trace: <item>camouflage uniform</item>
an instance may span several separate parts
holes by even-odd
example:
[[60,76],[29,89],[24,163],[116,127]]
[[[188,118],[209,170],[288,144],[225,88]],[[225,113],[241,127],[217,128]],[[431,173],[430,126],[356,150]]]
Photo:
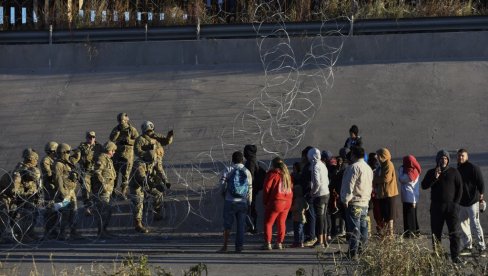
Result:
[[162,181],[162,184],[170,185],[166,174],[164,170],[163,164],[164,150],[163,146],[171,144],[173,140],[173,135],[166,137],[162,134],[156,133],[152,130],[147,131],[136,139],[134,147],[134,151],[137,157],[142,158],[144,153],[151,150],[155,150],[156,156],[155,169],[158,176]]
[[99,155],[95,165],[92,184],[93,184],[93,197],[94,205],[100,218],[98,225],[98,235],[102,237],[108,235],[107,227],[110,221],[112,213],[110,202],[110,200],[114,187],[116,176],[116,172],[111,158],[107,152],[116,150],[115,144],[111,142],[107,142],[105,146],[105,152]]
[[45,238],[58,236],[55,230],[55,225],[58,219],[58,214],[53,208],[54,201],[57,189],[54,184],[54,174],[52,170],[54,166],[56,150],[59,145],[55,142],[49,142],[45,147],[45,151],[47,155],[41,160],[40,165],[42,176],[43,189],[44,199],[46,203],[46,209],[44,214],[45,222]]
[[65,200],[69,201],[69,205],[59,210],[61,212],[60,231],[60,239],[66,239],[65,232],[66,227],[70,227],[71,237],[75,238],[80,235],[77,233],[75,216],[77,208],[76,188],[79,180],[79,176],[75,169],[75,163],[79,160],[79,156],[70,156],[70,146],[66,144],[59,144],[57,151],[58,158],[54,164],[54,185],[56,189],[55,201],[58,202]]
[[40,196],[41,172],[37,166],[38,162],[38,154],[31,149],[25,149],[23,155],[24,161],[17,164],[17,165],[13,173],[13,179],[14,183],[18,183],[18,189],[16,194],[17,216],[14,232],[19,240],[26,242],[34,240],[38,238],[34,231],[38,215],[38,207],[40,200]]
[[13,172],[8,172],[3,175],[0,179],[0,238],[6,230],[10,226],[12,219],[15,215],[14,210],[17,208],[15,198],[16,200],[16,195],[20,189],[20,181],[14,182],[13,179]]
[[164,190],[161,184],[162,180],[156,170],[155,151],[150,151],[145,153],[143,159],[137,159],[137,160],[131,174],[130,189],[130,193],[134,209],[135,230],[142,233],[147,233],[148,231],[142,224],[145,192],[149,194],[153,197],[153,210],[155,217],[161,217],[161,212],[163,200]]
[[[118,115],[119,124],[112,131],[110,135],[109,140],[115,143],[117,147],[117,150],[113,158],[114,166],[117,173],[117,178],[115,181],[115,185],[117,185],[119,176],[118,177],[118,173],[121,173],[122,177],[121,186],[122,195],[126,195],[129,181],[129,176],[133,165],[134,157],[134,148],[133,148],[135,140],[139,135],[138,130],[128,123],[128,119],[127,114],[123,113]],[[123,118],[127,118],[127,122],[122,124],[121,120]]]
[[[82,196],[83,202],[85,207],[90,207],[91,203],[90,199],[92,191],[92,186],[91,181],[94,169],[95,169],[95,161],[99,154],[103,151],[103,147],[100,143],[96,142],[93,144],[86,142],[80,143],[79,147],[75,150],[80,152],[80,159],[79,163],[82,171],[82,181],[81,186]],[[87,137],[91,136],[95,137],[95,131],[91,131],[87,133]]]

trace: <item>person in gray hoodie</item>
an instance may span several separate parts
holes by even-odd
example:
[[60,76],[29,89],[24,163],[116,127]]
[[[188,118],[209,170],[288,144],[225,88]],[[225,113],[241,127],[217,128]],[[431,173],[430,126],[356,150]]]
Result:
[[346,212],[346,226],[347,232],[351,234],[349,241],[349,249],[348,256],[353,258],[358,254],[358,249],[363,247],[366,245],[368,238],[368,223],[367,219],[369,202],[371,197],[373,180],[373,172],[369,165],[364,160],[364,149],[360,147],[353,147],[351,153],[351,165],[347,167],[343,178],[341,190],[341,200],[344,205]]
[[308,151],[307,156],[310,163],[311,179],[310,188],[311,186],[310,194],[312,198],[316,219],[315,232],[317,239],[316,243],[313,246],[324,248],[327,241],[326,236],[327,223],[326,220],[326,207],[330,196],[328,185],[329,187],[328,171],[326,165],[321,160],[321,153],[317,148],[313,148]]

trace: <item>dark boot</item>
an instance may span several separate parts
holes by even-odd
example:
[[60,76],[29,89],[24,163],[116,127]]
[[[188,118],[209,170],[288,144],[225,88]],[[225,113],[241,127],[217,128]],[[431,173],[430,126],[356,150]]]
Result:
[[135,222],[135,231],[141,233],[148,233],[149,231],[148,229],[144,227],[141,220],[136,219]]

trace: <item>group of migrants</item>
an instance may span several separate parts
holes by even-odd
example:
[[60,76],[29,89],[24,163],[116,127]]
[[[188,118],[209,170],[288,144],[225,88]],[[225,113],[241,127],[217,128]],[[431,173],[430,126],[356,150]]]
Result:
[[[366,155],[358,127],[354,124],[349,131],[350,136],[337,156],[310,146],[302,151],[301,162],[295,162],[291,174],[282,158],[277,157],[272,160],[270,169],[266,172],[256,161],[256,145],[246,145],[243,152],[235,151],[232,156],[232,165],[224,170],[220,182],[221,193],[225,199],[223,208],[224,230],[224,243],[219,252],[227,252],[230,233],[235,219],[237,224],[235,251],[243,251],[245,226],[251,227],[248,231],[256,232],[257,213],[255,200],[258,193],[262,191],[264,210],[264,250],[283,249],[286,230],[286,221],[291,211],[294,235],[291,247],[312,247],[325,248],[334,237],[346,237],[349,242],[348,256],[355,259],[366,244],[371,233],[370,212],[374,218],[378,237],[394,238],[397,203],[401,198],[403,208],[404,238],[418,238],[420,234],[417,213],[420,187],[431,190],[431,203],[430,207],[432,239],[435,251],[439,249],[444,224],[446,222],[449,234],[451,259],[455,262],[461,262],[459,255],[471,253],[474,245],[480,255],[484,254],[486,247],[478,215],[485,210],[483,178],[479,167],[468,161],[468,152],[464,149],[457,150],[457,167],[451,166],[450,154],[443,149],[436,154],[436,167],[428,170],[421,182],[422,168],[413,155],[403,157],[403,164],[397,170],[391,160],[391,153],[386,147]],[[272,247],[272,228],[275,223],[277,228],[276,242]]]
[[[145,197],[151,196],[153,220],[161,220],[163,216],[163,195],[171,186],[163,167],[164,147],[172,143],[174,135],[172,130],[165,135],[156,132],[153,122],[145,121],[141,126],[142,135],[132,126],[126,113],[121,113],[117,115],[118,124],[111,132],[108,140],[103,146],[96,141],[96,134],[93,130],[86,133],[86,140],[73,150],[67,143],[48,142],[45,146],[45,156],[39,161],[39,154],[31,148],[25,149],[22,154],[23,160],[16,165],[15,169],[3,175],[0,180],[0,232],[2,236],[7,229],[11,229],[12,237],[19,242],[30,242],[40,239],[57,239],[64,240],[82,238],[78,230],[78,215],[77,190],[81,190],[84,214],[88,216],[94,216],[97,223],[98,237],[109,238],[114,234],[107,230],[112,214],[112,199],[118,198],[125,199],[130,198],[133,205],[134,227],[135,231],[146,234],[148,230],[143,224],[143,208],[147,201]],[[40,238],[34,229],[41,214],[43,216],[44,235]],[[120,182],[120,191],[116,191],[116,185]]]

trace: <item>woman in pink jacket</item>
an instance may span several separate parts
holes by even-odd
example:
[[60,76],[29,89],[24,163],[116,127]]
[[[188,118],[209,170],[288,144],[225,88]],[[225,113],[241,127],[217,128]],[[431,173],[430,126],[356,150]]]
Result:
[[264,235],[265,243],[262,249],[271,250],[272,227],[277,220],[277,230],[278,230],[275,248],[278,249],[283,249],[283,243],[286,231],[286,219],[291,206],[293,195],[293,185],[290,174],[286,165],[281,158],[277,157],[272,160],[272,167],[266,176],[263,189],[263,201],[265,208],[265,228]]

